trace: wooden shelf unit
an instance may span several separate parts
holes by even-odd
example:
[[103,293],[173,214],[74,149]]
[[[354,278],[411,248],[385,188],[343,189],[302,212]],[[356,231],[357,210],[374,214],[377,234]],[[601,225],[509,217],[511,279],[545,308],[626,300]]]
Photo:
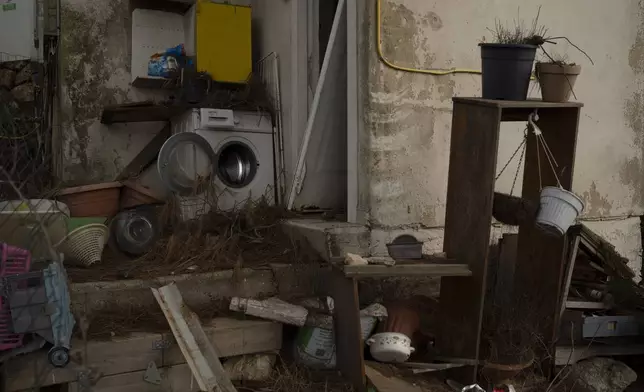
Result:
[[[579,117],[582,104],[573,102],[553,103],[532,100],[522,101],[501,101],[461,97],[453,99],[453,112],[445,225],[444,250],[448,257],[469,265],[472,275],[465,277],[446,277],[442,279],[440,296],[441,320],[437,343],[438,352],[444,356],[469,358],[478,363],[480,356],[484,301],[486,285],[496,170],[501,122],[508,121],[527,122],[528,116],[537,109],[539,117],[538,125],[562,172],[559,179],[563,188],[571,190]],[[549,348],[553,348],[559,313],[559,302],[563,272],[565,237],[549,236],[538,229],[531,218],[520,224],[514,281],[513,309],[523,310],[526,323],[531,321]],[[527,142],[521,198],[538,203],[540,188],[536,138],[531,134]],[[540,158],[543,186],[556,185],[556,180],[544,156]],[[478,369],[474,365],[462,378],[466,381],[475,381]]]

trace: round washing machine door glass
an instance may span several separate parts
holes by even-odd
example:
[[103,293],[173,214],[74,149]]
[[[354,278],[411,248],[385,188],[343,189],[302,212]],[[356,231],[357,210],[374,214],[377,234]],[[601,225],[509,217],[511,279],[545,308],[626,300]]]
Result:
[[216,161],[216,169],[217,177],[227,186],[233,188],[242,188],[247,186],[253,181],[257,174],[257,168],[259,164],[256,154],[250,146],[241,141],[233,140],[225,143],[219,148]]

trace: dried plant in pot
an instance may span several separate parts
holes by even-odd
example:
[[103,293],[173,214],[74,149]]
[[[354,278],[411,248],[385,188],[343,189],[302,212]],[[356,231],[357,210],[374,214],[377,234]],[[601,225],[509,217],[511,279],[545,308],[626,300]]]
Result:
[[526,100],[532,71],[537,48],[542,42],[547,30],[542,26],[538,24],[539,13],[531,23],[528,27],[521,21],[517,22],[513,27],[509,27],[496,20],[495,29],[489,29],[493,36],[493,43],[480,43],[482,64],[482,97],[486,99],[517,100]]
[[574,86],[578,76],[581,72],[581,65],[573,63],[569,63],[562,61],[553,61],[549,62],[537,62],[535,69],[536,76],[539,82],[542,94],[542,100],[549,102],[568,102],[574,90]]
[[[535,74],[538,80],[542,94],[542,99],[547,102],[567,102],[572,94],[576,99],[574,89],[575,83],[581,71],[581,65],[569,60],[567,54],[549,54],[543,45],[539,47],[545,57],[546,61],[537,61],[535,68]],[[587,58],[594,65],[592,58],[582,49],[576,45],[566,37],[550,37],[544,39],[544,43],[555,44],[557,40],[564,40]]]

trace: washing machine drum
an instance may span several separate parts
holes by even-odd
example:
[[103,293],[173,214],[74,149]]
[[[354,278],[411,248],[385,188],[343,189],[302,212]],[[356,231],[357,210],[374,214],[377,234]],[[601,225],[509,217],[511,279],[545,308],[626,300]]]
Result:
[[216,162],[216,169],[217,177],[227,186],[233,188],[242,188],[250,184],[256,176],[259,163],[255,154],[251,147],[244,143],[239,141],[232,141],[224,144],[218,151]]

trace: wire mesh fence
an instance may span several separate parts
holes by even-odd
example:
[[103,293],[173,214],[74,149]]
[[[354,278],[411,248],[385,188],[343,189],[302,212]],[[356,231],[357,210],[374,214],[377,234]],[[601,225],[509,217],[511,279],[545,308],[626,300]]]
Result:
[[[46,347],[47,351],[35,357],[29,365],[35,378],[34,389],[38,388],[53,366],[63,366],[70,360],[68,351],[73,324],[66,275],[56,247],[66,237],[69,210],[52,199],[55,185],[52,161],[52,138],[54,101],[56,85],[57,54],[56,39],[46,42],[44,63],[36,63],[23,56],[0,52],[0,66],[4,78],[0,86],[0,363],[5,367],[21,355]],[[10,385],[17,375],[3,372],[4,386]]]

